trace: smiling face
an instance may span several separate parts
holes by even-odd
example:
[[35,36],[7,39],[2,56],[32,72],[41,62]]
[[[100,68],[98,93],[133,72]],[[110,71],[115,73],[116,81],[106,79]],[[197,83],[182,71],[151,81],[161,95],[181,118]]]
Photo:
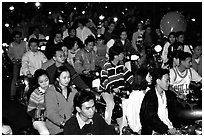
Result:
[[45,75],[41,75],[40,77],[39,75],[38,82],[39,86],[43,89],[46,90],[48,88],[49,84],[49,78]]
[[62,87],[67,87],[70,81],[70,73],[68,71],[64,71],[60,74],[59,78],[56,79],[59,81],[59,85]]

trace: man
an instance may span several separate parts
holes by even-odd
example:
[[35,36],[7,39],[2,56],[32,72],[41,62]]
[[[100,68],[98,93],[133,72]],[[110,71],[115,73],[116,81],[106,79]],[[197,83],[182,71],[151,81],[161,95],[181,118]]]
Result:
[[13,76],[11,86],[10,93],[11,91],[10,95],[10,99],[13,100],[15,95],[16,95],[16,85],[15,85],[19,75],[21,66],[21,61],[22,57],[28,50],[27,43],[25,41],[21,40],[22,36],[22,33],[18,31],[14,31],[16,32],[13,32],[13,37],[14,41],[10,44],[8,51],[8,55],[11,60],[13,64]]
[[71,46],[69,45],[72,45],[77,41],[79,48],[83,48],[84,46],[83,42],[77,37],[76,36],[76,31],[74,27],[71,27],[71,29],[70,27],[68,31],[69,35],[70,36],[65,37],[63,41],[63,43],[66,47],[67,46],[68,49],[71,49]]
[[95,39],[93,36],[88,36],[88,37],[85,41],[85,46],[84,48],[79,50],[76,54],[75,56],[75,60],[74,67],[77,73],[79,73],[84,81],[88,81],[85,83],[90,86],[91,86],[90,84],[92,80],[90,76],[90,71],[95,71],[96,69],[96,54],[94,50],[93,50]]
[[51,58],[52,58],[55,52],[58,47],[62,47],[63,43],[62,41],[62,37],[63,35],[61,31],[56,31],[54,34],[54,38],[51,38],[48,42],[45,50],[45,54],[49,61]]
[[[119,91],[125,87],[125,82],[127,82],[131,85],[133,81],[133,77],[130,71],[125,67],[123,62],[122,61],[124,57],[123,48],[120,46],[112,46],[109,50],[109,59],[104,65],[101,71],[101,83],[99,89],[102,93],[101,94],[106,103],[105,118],[106,122],[109,124],[111,124],[112,111],[113,111],[115,104],[113,97],[113,94],[116,93],[120,92],[122,91]],[[122,118],[118,118],[117,121],[120,127],[120,131],[122,128]],[[110,92],[110,89],[112,92],[112,89],[114,93]]]
[[189,92],[189,86],[191,81],[200,82],[201,82],[202,79],[200,75],[192,68],[191,69],[192,61],[192,55],[190,53],[186,52],[181,52],[178,57],[179,57],[179,66],[173,67],[175,68],[170,69],[170,89],[176,93],[179,98],[185,99],[185,97]]
[[76,36],[84,43],[88,36],[91,35],[94,37],[96,36],[91,32],[91,31],[86,25],[86,23],[91,22],[87,19],[79,19],[78,22],[78,28],[76,30]]
[[83,91],[77,92],[74,98],[74,106],[77,112],[74,116],[73,116],[65,123],[64,128],[64,135],[113,135],[115,134],[116,136],[116,133],[113,127],[108,125],[107,124],[105,121],[99,114],[95,113],[95,95],[91,92]]
[[131,54],[136,54],[136,52],[131,44],[131,43],[127,38],[127,31],[125,30],[121,30],[120,35],[120,39],[117,39],[114,44],[114,45],[123,47],[124,51],[124,53],[125,57],[126,57]]
[[[33,32],[29,37],[28,41],[32,38],[34,38],[38,40],[38,41],[43,40],[45,40],[45,36],[42,34],[40,34],[40,30],[38,26],[34,26],[33,29],[32,33]],[[40,46],[44,44],[46,44],[46,42],[39,42],[39,44]]]
[[65,62],[66,58],[65,59],[64,53],[61,48],[60,48],[56,49],[54,56],[53,57],[53,59],[54,63],[45,70],[49,73],[48,74],[50,79],[50,83],[53,84],[54,82],[55,70],[56,72],[57,68],[63,65],[67,67],[69,69],[70,73],[71,76],[70,76],[73,82],[78,88],[85,89],[89,90],[88,86],[87,86],[74,69],[69,63]]
[[[174,134],[176,133],[176,129],[174,128],[172,123],[169,118],[169,111],[168,109],[170,104],[174,104],[169,102],[169,95],[167,91],[169,86],[169,71],[165,69],[158,69],[155,74],[153,80],[155,86],[152,86],[150,90],[146,93],[142,102],[141,108],[140,111],[140,120],[142,127],[141,134],[144,135],[149,135],[157,133],[160,134],[166,134],[164,133]],[[176,113],[171,112],[174,114]]]
[[108,28],[109,29],[105,30],[104,35],[104,43],[107,44],[107,42],[113,38],[116,38],[117,36],[118,35],[114,34],[115,26],[116,26],[115,22],[112,21],[108,23]]
[[31,77],[35,74],[34,73],[36,70],[41,68],[43,63],[45,63],[47,60],[46,56],[42,53],[43,52],[38,51],[38,40],[33,38],[31,38],[28,45],[29,45],[30,50],[25,53],[22,58],[22,66],[20,70],[20,75],[29,76],[27,77]]

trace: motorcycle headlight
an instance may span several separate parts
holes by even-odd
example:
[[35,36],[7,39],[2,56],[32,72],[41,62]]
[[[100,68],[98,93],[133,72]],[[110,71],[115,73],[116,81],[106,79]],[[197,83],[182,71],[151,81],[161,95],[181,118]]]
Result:
[[131,60],[138,60],[139,58],[139,56],[137,55],[131,55]]
[[162,49],[161,45],[156,45],[154,48],[154,49],[158,54]]

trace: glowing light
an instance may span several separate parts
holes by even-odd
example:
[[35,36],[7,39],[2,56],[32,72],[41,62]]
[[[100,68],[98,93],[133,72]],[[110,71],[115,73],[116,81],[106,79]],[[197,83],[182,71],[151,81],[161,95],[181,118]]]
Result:
[[9,9],[9,10],[13,11],[14,10],[14,6],[10,6]]
[[118,18],[116,17],[113,18],[115,23],[116,22],[118,21]]
[[195,22],[195,18],[190,19],[194,22]]
[[41,6],[40,5],[40,2],[36,2],[35,5],[37,7]]
[[106,17],[104,15],[100,15],[99,18],[101,20],[102,20]]
[[124,14],[124,12],[121,13]]
[[46,36],[45,39],[48,40],[49,40],[49,36]]
[[61,11],[61,13],[64,13],[64,11]]
[[27,41],[27,38],[24,38],[24,41]]
[[74,7],[74,10],[76,10],[76,7]]
[[82,11],[82,14],[85,14],[85,11]]
[[25,2],[23,3],[27,3],[29,2]]
[[154,48],[154,49],[156,52],[160,52],[162,49],[161,45],[156,45]]
[[52,12],[49,12],[49,14],[52,14]]
[[7,23],[6,22],[5,27],[9,27],[9,24]]
[[126,7],[125,10],[128,10]]
[[109,7],[105,6],[106,9]]

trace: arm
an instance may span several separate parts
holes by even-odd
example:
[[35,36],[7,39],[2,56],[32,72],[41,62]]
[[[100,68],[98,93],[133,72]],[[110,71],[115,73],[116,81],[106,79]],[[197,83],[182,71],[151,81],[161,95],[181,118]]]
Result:
[[28,115],[32,117],[33,119],[35,116],[35,112],[38,105],[36,98],[35,100],[36,97],[35,92],[36,88],[32,93],[30,97],[28,106],[27,111]]
[[84,67],[83,69],[82,55],[83,54],[81,50],[80,50],[76,53],[75,57],[75,61],[74,66],[77,73],[82,74],[84,73],[82,71],[86,70],[85,69]]
[[194,70],[196,69],[190,68],[190,70],[192,75],[190,76],[192,76],[192,80],[190,81],[201,82],[202,82],[202,77]]
[[132,40],[132,45],[135,50],[138,51],[136,44],[137,37],[138,37],[136,33],[137,32],[133,33]]
[[51,59],[47,61],[42,64],[42,69],[46,70],[47,68],[55,63],[54,59]]
[[26,76],[29,74],[31,74],[29,68],[29,58],[28,54],[24,54],[24,56],[22,58],[22,63],[21,70],[21,74],[22,74]]
[[133,80],[133,76],[129,70],[124,66],[124,75],[123,73],[125,81],[128,81],[128,83],[132,84]]
[[101,71],[101,75],[100,73],[101,79],[100,77],[101,81],[99,89],[100,91],[105,90],[107,89],[108,79],[108,74],[107,70],[103,68]]
[[64,117],[62,117],[59,113],[59,106],[58,102],[59,103],[57,99],[58,99],[57,96],[56,89],[53,87],[49,87],[51,88],[48,88],[45,94],[45,103],[47,115],[47,118],[54,123],[59,126],[60,126],[63,121],[64,123]]

